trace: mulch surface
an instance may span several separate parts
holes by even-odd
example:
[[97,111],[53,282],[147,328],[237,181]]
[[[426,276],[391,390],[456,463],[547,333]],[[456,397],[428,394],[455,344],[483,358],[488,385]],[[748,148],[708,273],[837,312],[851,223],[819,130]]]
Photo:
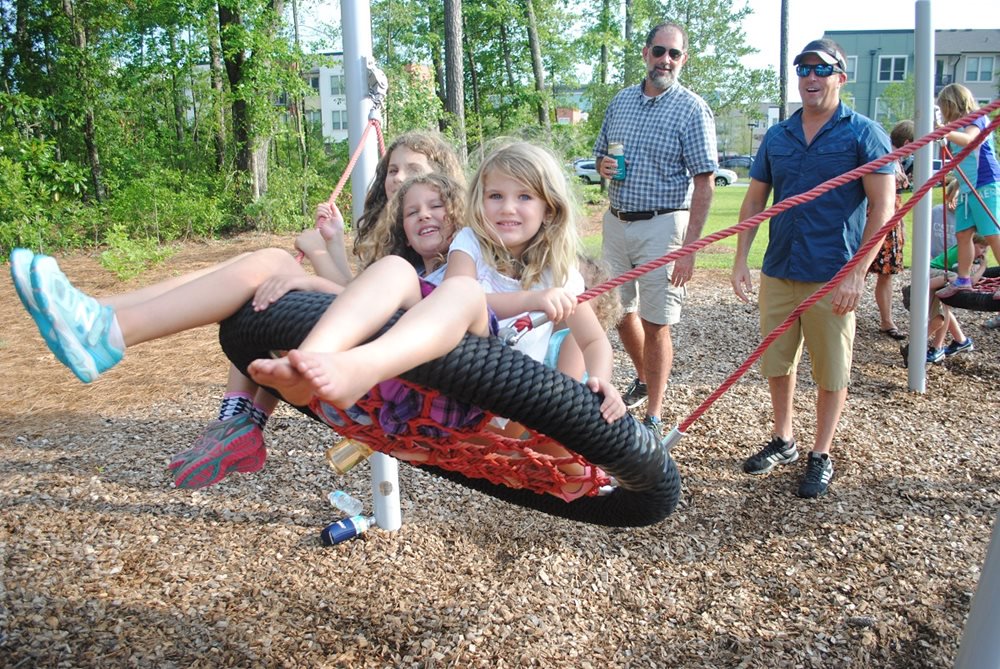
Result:
[[[764,380],[753,369],[696,423],[674,451],[684,482],[680,508],[662,523],[642,529],[605,529],[550,517],[512,506],[401,464],[403,527],[394,533],[374,529],[360,539],[329,548],[320,544],[318,531],[339,516],[325,496],[338,487],[370,502],[367,463],[338,478],[325,464],[324,451],[336,436],[287,407],[280,407],[267,429],[269,461],[257,475],[235,475],[201,492],[173,489],[166,465],[171,455],[188,447],[216,411],[227,371],[214,326],[134,347],[120,366],[89,386],[82,385],[48,353],[8,280],[0,281],[3,365],[0,372],[0,665],[14,667],[514,667],[945,667],[954,663],[997,511],[1000,332],[983,329],[986,313],[959,314],[977,349],[928,368],[925,393],[910,392],[896,342],[881,334],[870,291],[860,311],[853,382],[833,453],[837,476],[826,498],[806,501],[793,496],[805,460],[760,478],[743,475],[741,461],[770,436],[768,392]],[[685,418],[744,360],[758,340],[755,308],[735,300],[725,272],[699,271],[682,322],[673,330],[677,356],[663,418],[671,426]],[[94,253],[60,256],[61,265],[80,287],[98,294],[123,291],[266,245],[291,248],[291,237],[252,236],[182,245],[174,257],[126,285],[101,268]],[[813,434],[814,388],[803,366],[796,403],[798,440],[807,451]],[[616,380],[623,389],[633,374],[626,357],[620,354]],[[897,301],[897,325],[906,330],[909,317]]]

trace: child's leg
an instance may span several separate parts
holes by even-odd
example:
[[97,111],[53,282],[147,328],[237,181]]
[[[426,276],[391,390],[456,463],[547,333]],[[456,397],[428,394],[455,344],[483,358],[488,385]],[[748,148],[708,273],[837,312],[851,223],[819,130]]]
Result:
[[[953,341],[960,343],[966,342],[966,338],[959,323],[952,310],[950,308],[946,310],[947,327],[942,329],[942,331],[947,330],[951,335]],[[940,341],[943,345],[943,336]]]
[[957,272],[959,280],[970,278],[972,263],[975,251],[974,247],[973,238],[975,231],[975,227],[970,227],[956,232],[956,238],[958,257],[958,265]]
[[934,330],[933,335],[929,338],[930,346],[936,349],[942,348],[949,328],[946,327],[950,313],[945,318],[937,317],[934,319],[937,326]]
[[880,317],[880,330],[887,331],[896,329],[892,314],[893,275],[889,274],[877,274],[874,294]]
[[264,249],[223,265],[209,273],[187,282],[149,300],[115,311],[126,346],[163,337],[174,333],[223,320],[237,311],[255,292],[264,281],[272,276],[303,271],[291,255],[281,249]]
[[948,277],[947,273],[942,273],[942,274],[931,276],[929,280],[929,287],[932,293],[946,285],[948,281]]
[[250,253],[243,253],[215,265],[164,280],[154,284],[126,293],[95,298],[101,303],[118,310],[128,307],[136,306],[162,295],[176,288],[215,271],[227,265],[247,257]]
[[[250,366],[251,377],[260,384],[276,388],[292,404],[305,405],[314,394],[340,408],[350,407],[378,382],[391,378],[451,351],[468,332],[481,336],[489,334],[489,315],[484,293],[476,281],[467,277],[453,277],[445,281],[426,298],[416,303],[385,333],[369,343],[338,351],[330,346],[349,339],[333,336],[333,332],[319,332],[319,323],[300,349],[291,351],[285,360],[255,360]],[[324,315],[324,326],[334,327],[335,323]],[[383,300],[389,285],[382,284],[380,290]],[[358,283],[357,278],[345,291],[344,296]]]
[[266,249],[224,264],[216,270],[162,292],[156,286],[150,289],[158,295],[146,301],[116,310],[77,290],[50,256],[34,256],[31,266],[32,291],[36,301],[56,335],[53,341],[45,339],[53,351],[83,382],[90,382],[121,360],[126,346],[218,321],[232,314],[253,295],[259,285],[272,276],[301,271],[289,253],[276,249]]

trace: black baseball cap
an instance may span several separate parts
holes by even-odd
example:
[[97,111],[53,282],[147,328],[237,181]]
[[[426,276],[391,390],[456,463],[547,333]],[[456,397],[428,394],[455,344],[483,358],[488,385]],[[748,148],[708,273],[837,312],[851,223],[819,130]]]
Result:
[[816,55],[825,63],[831,65],[837,65],[841,70],[846,71],[846,60],[843,54],[843,50],[835,41],[825,38],[809,42],[801,53],[794,58],[793,64],[798,65],[803,58],[810,53]]

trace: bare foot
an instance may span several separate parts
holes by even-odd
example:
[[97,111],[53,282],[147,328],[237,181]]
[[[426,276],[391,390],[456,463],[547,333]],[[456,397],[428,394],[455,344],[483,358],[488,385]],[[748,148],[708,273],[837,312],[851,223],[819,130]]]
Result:
[[312,393],[321,399],[341,409],[349,408],[365,395],[373,386],[383,379],[378,378],[371,365],[353,355],[351,351],[340,353],[323,353],[292,350],[287,357],[289,361],[310,384]]
[[307,406],[313,395],[313,388],[309,380],[305,378],[291,362],[288,356],[276,359],[259,359],[252,362],[248,367],[248,372],[252,379],[257,383],[277,390],[287,402],[297,406]]

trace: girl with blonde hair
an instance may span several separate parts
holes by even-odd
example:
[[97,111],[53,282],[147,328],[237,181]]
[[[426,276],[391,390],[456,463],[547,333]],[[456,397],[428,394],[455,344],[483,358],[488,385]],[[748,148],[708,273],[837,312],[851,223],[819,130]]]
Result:
[[[1000,166],[995,153],[993,137],[989,136],[957,166],[966,179],[959,175],[958,182],[959,191],[954,224],[958,249],[957,277],[936,293],[938,297],[946,298],[960,292],[972,290],[971,272],[975,253],[973,235],[978,232],[986,239],[996,259],[1000,261],[1000,229],[997,224],[1000,208]],[[938,101],[944,123],[950,123],[980,108],[969,90],[960,84],[950,84],[940,91]],[[989,124],[989,117],[984,115],[962,128],[950,132],[945,136],[952,154],[956,155],[980,135]],[[1000,299],[1000,289],[994,295],[994,299]]]
[[[601,413],[611,423],[627,413],[617,389],[610,383],[614,352],[589,303],[577,304],[576,296],[584,290],[584,282],[577,267],[577,234],[568,184],[559,163],[547,150],[517,141],[494,150],[480,165],[470,193],[470,226],[459,231],[449,249],[447,278],[436,288],[426,285],[408,263],[391,256],[372,264],[344,290],[301,344],[284,358],[254,360],[248,371],[257,383],[277,389],[289,403],[307,405],[314,397],[343,409],[351,407],[374,385],[451,351],[468,332],[481,337],[496,334],[503,323],[511,323],[526,312],[543,311],[550,321],[524,335],[515,347],[540,362],[546,353],[553,322],[565,321],[583,354],[590,390],[603,395]],[[399,308],[407,310],[387,331],[368,342]],[[573,491],[574,497],[589,492],[583,489]]]

